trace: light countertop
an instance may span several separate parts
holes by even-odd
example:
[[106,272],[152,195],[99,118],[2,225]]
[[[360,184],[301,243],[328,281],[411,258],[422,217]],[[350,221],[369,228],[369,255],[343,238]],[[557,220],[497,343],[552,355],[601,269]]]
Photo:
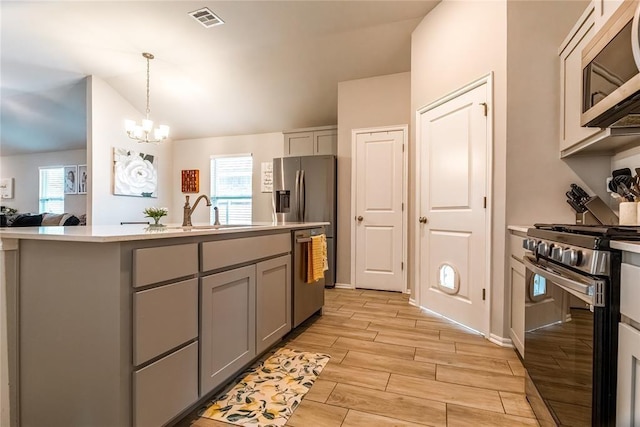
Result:
[[8,239],[45,240],[82,242],[117,242],[156,239],[228,234],[276,230],[290,230],[324,226],[330,224],[326,222],[288,223],[255,222],[250,225],[221,226],[220,229],[210,225],[197,224],[192,227],[182,227],[176,224],[170,224],[160,227],[155,227],[143,224],[84,226],[72,226],[18,227],[0,228],[0,240]]
[[634,241],[611,241],[610,244],[611,248],[612,248],[624,251],[636,253],[640,253],[640,242]]
[[514,225],[509,225],[508,224],[507,229],[511,231],[515,231],[519,232],[526,233],[528,229],[532,227],[533,226]]

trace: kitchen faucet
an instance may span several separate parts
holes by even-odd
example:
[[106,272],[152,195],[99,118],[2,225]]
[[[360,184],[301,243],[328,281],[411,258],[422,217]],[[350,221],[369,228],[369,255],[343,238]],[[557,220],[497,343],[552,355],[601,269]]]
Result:
[[205,197],[207,206],[211,206],[212,204],[208,196],[204,194],[198,197],[194,203],[193,207],[190,206],[189,201],[190,196],[187,194],[186,199],[183,209],[183,220],[182,227],[188,226],[192,226],[191,217],[192,214],[201,199]]

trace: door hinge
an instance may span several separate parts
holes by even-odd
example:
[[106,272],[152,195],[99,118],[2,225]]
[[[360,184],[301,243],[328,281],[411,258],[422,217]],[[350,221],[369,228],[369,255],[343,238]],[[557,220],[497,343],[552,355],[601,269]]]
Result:
[[483,106],[483,112],[485,117],[487,117],[488,113],[488,106],[486,102],[483,102],[479,104],[482,106]]
[[404,262],[401,262],[401,269],[403,272],[404,268]]
[[404,211],[404,203],[401,203],[401,211]]
[[482,290],[482,300],[484,301],[486,298],[486,290],[484,287]]
[[486,210],[487,206],[487,199],[486,195],[483,199],[483,206]]
[[405,146],[403,143],[402,145],[402,150],[403,154],[405,150]]

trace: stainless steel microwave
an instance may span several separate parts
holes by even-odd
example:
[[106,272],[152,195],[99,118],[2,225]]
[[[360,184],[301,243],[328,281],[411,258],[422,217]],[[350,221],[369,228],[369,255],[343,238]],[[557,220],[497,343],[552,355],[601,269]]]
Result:
[[582,52],[582,104],[581,125],[588,127],[613,128],[640,127],[640,35],[639,30],[640,11],[638,0],[626,0],[585,47]]

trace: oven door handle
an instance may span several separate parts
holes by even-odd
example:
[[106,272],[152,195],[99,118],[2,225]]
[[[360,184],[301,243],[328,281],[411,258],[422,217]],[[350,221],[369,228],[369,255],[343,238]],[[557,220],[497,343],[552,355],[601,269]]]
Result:
[[523,261],[526,268],[552,282],[557,286],[574,295],[577,293],[586,297],[591,305],[598,307],[605,307],[605,281],[587,276],[580,276],[580,280],[585,283],[578,281],[571,277],[571,272],[561,267],[539,264],[536,260],[529,256],[524,256]]

